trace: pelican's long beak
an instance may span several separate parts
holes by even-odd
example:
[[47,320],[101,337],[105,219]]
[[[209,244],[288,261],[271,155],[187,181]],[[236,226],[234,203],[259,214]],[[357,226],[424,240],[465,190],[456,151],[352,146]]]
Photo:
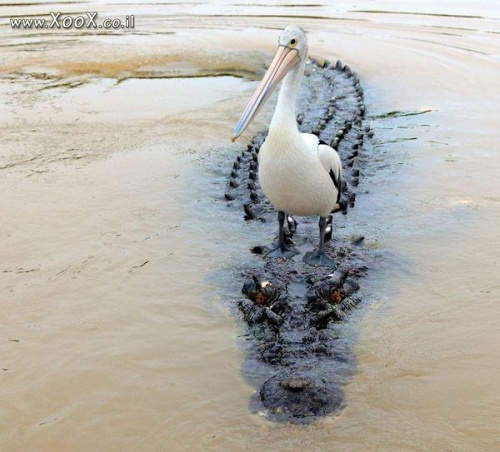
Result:
[[299,55],[297,50],[284,46],[279,46],[275,56],[269,68],[249,102],[236,126],[235,126],[231,140],[234,142],[243,132],[279,83],[296,63],[300,60]]

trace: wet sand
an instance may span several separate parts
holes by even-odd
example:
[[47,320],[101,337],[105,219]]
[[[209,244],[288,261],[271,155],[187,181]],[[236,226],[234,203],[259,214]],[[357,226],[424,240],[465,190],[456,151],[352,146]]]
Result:
[[[136,13],[136,30],[101,34],[62,31],[10,31],[7,17],[45,13],[58,5],[8,6],[0,7],[2,44],[0,79],[2,143],[0,149],[1,286],[2,292],[0,437],[5,450],[301,450],[457,450],[496,450],[500,435],[499,330],[497,326],[499,223],[498,173],[500,162],[497,150],[499,31],[494,1],[473,8],[452,3],[420,3],[411,9],[386,1],[331,6],[213,5],[91,5],[106,18]],[[372,298],[352,323],[358,369],[345,391],[347,406],[340,415],[306,427],[273,424],[249,412],[248,401],[253,391],[242,374],[243,353],[236,337],[244,331],[230,310],[240,288],[212,276],[240,264],[249,247],[257,243],[254,228],[236,223],[218,199],[233,155],[245,145],[228,143],[229,134],[275,47],[277,29],[291,22],[308,30],[312,57],[344,60],[360,74],[380,153],[374,173],[365,175],[359,188],[370,192],[359,198],[349,220],[363,227],[372,243],[390,256],[363,288]],[[68,12],[82,11],[90,5],[68,2],[59,8]],[[270,113],[267,109],[246,137],[263,127]]]

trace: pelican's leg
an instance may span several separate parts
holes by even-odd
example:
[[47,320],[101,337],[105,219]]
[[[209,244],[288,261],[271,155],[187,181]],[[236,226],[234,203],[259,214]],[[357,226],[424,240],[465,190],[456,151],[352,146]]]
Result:
[[309,264],[315,266],[323,266],[335,268],[336,264],[335,260],[327,256],[324,250],[325,234],[326,229],[327,225],[327,217],[320,217],[319,223],[320,241],[318,250],[306,253],[304,257],[304,261]]
[[286,215],[284,211],[278,211],[279,232],[278,243],[278,247],[270,251],[267,255],[268,256],[272,257],[291,258],[299,253],[295,248],[286,244],[285,241],[284,226]]

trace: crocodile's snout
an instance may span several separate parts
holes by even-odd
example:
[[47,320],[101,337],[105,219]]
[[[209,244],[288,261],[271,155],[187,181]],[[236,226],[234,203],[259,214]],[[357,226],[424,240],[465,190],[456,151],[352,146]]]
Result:
[[260,391],[261,400],[270,413],[278,415],[280,419],[286,418],[290,420],[304,420],[318,416],[323,416],[339,410],[342,406],[343,400],[343,391],[329,379],[310,372],[305,373],[291,369],[286,369],[279,372],[265,382]]

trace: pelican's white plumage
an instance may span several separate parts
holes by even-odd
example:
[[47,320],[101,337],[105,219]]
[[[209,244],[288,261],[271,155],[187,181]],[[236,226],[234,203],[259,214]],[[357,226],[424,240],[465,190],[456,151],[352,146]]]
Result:
[[262,146],[259,155],[259,177],[263,191],[277,210],[287,212],[293,215],[302,216],[320,215],[322,217],[326,217],[338,207],[338,195],[339,191],[330,173],[334,175],[335,181],[340,181],[342,172],[340,159],[334,149],[328,146],[319,144],[319,140],[314,134],[299,134],[290,142],[282,137],[275,137],[270,134]]
[[266,74],[246,108],[233,133],[233,141],[240,135],[281,80],[283,81],[275,111],[269,129],[269,133],[259,152],[259,177],[262,189],[277,210],[280,225],[279,244],[276,255],[284,257],[290,257],[298,253],[284,244],[283,237],[283,228],[285,212],[300,216],[320,215],[320,245],[318,251],[305,259],[311,264],[333,266],[334,262],[326,256],[323,249],[326,218],[331,212],[339,208],[339,196],[342,185],[342,165],[337,152],[329,146],[321,143],[316,135],[299,133],[296,118],[296,102],[306,62],[307,48],[307,39],[304,31],[295,26],[289,26],[280,34],[278,51]]

